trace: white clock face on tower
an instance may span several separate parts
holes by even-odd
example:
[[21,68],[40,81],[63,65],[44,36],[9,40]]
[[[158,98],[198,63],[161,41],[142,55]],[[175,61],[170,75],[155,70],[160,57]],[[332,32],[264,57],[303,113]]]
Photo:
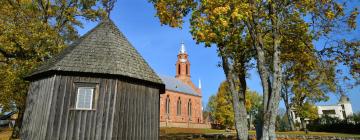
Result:
[[180,59],[180,62],[186,62],[188,60],[184,59]]

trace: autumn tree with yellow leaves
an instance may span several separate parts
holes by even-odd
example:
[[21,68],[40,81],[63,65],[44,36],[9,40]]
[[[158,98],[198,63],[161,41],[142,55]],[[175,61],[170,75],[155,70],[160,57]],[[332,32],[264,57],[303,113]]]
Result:
[[[275,123],[283,80],[283,73],[281,56],[288,40],[286,40],[287,36],[295,36],[299,38],[292,41],[296,42],[303,41],[301,35],[305,34],[312,41],[316,40],[323,36],[329,35],[338,24],[346,22],[346,27],[350,30],[354,30],[356,26],[356,18],[359,12],[356,8],[346,11],[344,2],[332,0],[321,0],[317,1],[309,0],[302,0],[298,1],[288,0],[267,0],[263,1],[255,0],[202,0],[198,1],[192,0],[150,0],[157,12],[156,14],[162,24],[168,25],[172,27],[181,27],[184,17],[190,14],[191,32],[195,40],[200,43],[205,43],[206,46],[216,45],[220,53],[219,54],[222,59],[224,72],[232,88],[231,82],[242,77],[236,74],[243,74],[243,70],[247,70],[246,65],[239,65],[242,59],[246,60],[250,59],[238,50],[244,50],[249,47],[256,52],[253,57],[257,63],[257,69],[259,73],[263,89],[263,99],[262,122],[260,131],[257,131],[257,138],[263,140],[276,139],[275,128]],[[358,75],[358,60],[348,59],[348,57],[353,57],[358,58],[358,54],[356,50],[356,42],[352,41],[351,43],[345,43],[330,47],[324,47],[320,49],[313,47],[308,48],[312,53],[323,54],[327,54],[329,59],[333,58],[337,61],[345,62],[349,66],[356,71],[354,76]],[[248,139],[247,130],[240,128],[244,125],[243,116],[247,115],[244,112],[243,98],[240,98],[240,103],[234,105],[235,119],[235,126],[238,135],[238,139]],[[244,95],[232,91],[233,97]],[[295,46],[291,45],[286,50],[292,51]],[[313,42],[304,42],[305,46]],[[223,65],[230,61],[229,65]],[[295,28],[301,30],[291,30]]]
[[281,97],[284,102],[287,116],[290,126],[290,130],[295,130],[293,119],[295,119],[291,114],[290,110],[295,110],[297,116],[299,116],[304,123],[304,119],[313,119],[317,112],[312,109],[315,103],[321,101],[326,101],[328,98],[327,93],[335,92],[335,67],[334,62],[330,61],[324,60],[317,53],[315,47],[312,42],[313,38],[309,33],[309,29],[304,21],[300,19],[300,15],[294,15],[291,20],[287,20],[287,22],[294,22],[291,27],[286,28],[284,33],[281,51],[282,73],[282,81]]
[[[220,125],[220,128],[231,128],[234,126],[235,122],[234,120],[233,101],[230,89],[229,88],[229,84],[225,81],[220,84],[220,85],[216,94],[217,95],[212,95],[209,100],[207,107],[207,109],[210,113],[211,117],[213,121],[214,122]],[[256,116],[261,105],[261,97],[257,92],[248,90],[246,92],[246,97],[245,102],[246,110],[249,114],[250,118],[254,118],[255,114]],[[254,119],[250,119],[249,121],[250,125],[253,124],[252,121]]]

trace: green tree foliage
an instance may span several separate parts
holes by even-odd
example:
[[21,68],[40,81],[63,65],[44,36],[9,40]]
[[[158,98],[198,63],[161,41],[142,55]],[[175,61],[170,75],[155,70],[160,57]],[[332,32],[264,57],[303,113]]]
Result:
[[352,117],[353,121],[357,124],[360,124],[360,112],[355,112],[357,113],[354,113]]
[[[219,87],[217,94],[210,97],[208,102],[207,109],[210,113],[212,119],[214,123],[219,123],[221,128],[230,128],[234,126],[234,114],[232,102],[232,96],[227,82],[222,82]],[[259,96],[257,92],[253,91],[247,90],[246,95],[246,109],[249,115],[253,115],[253,116],[257,115],[259,108],[261,105],[261,96]]]
[[288,131],[290,126],[288,125],[290,125],[288,121],[287,121],[288,119],[286,114],[286,110],[282,109],[284,108],[279,108],[279,112],[276,119],[277,120],[276,123],[276,130],[281,132],[286,131]]
[[299,116],[300,118],[305,119],[314,120],[318,118],[318,112],[317,108],[314,104],[307,102],[306,102],[300,107],[296,107],[295,110]]
[[[47,0],[4,0],[0,2],[0,103],[4,109],[9,110],[14,103],[19,113],[19,120],[22,120],[22,113],[25,108],[26,96],[29,83],[22,79],[36,68],[40,64],[45,60],[49,59],[59,52],[78,37],[76,27],[82,27],[82,23],[79,18],[92,21],[100,19],[108,15],[103,9],[108,7],[98,6],[98,3],[110,3],[103,6],[110,6],[111,1],[89,0],[84,1],[72,0],[57,0],[53,1]],[[22,124],[18,120],[17,125]]]
[[208,102],[206,106],[206,112],[210,113],[209,114],[210,121],[213,122],[215,121],[215,113],[217,104],[216,103],[216,95],[211,95],[209,98]]
[[[295,51],[284,50],[282,54],[283,79],[283,83],[281,95],[284,101],[289,120],[290,126],[293,131],[294,125],[291,119],[293,119],[290,113],[290,109],[295,109],[297,114],[301,112],[306,114],[311,113],[312,109],[306,108],[308,104],[313,104],[320,101],[326,101],[328,98],[327,93],[336,91],[335,78],[335,64],[331,61],[324,61],[319,58],[316,54],[314,47],[311,43],[307,44],[301,43],[304,41],[300,41],[301,44],[295,44],[299,47],[293,47],[297,50]],[[304,115],[296,114],[302,118],[304,117],[308,119],[313,118],[308,115]],[[311,40],[310,38],[305,42],[310,42]],[[302,38],[304,38],[305,34]]]
[[246,109],[249,114],[254,115],[258,115],[256,114],[260,111],[259,109],[261,108],[262,104],[262,98],[260,94],[255,91],[247,90],[246,95]]

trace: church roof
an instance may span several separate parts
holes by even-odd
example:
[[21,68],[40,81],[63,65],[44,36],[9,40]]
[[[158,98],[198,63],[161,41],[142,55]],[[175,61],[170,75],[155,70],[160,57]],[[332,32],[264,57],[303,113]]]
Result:
[[160,84],[163,84],[160,78],[141,56],[122,33],[110,19],[105,19],[94,28],[88,32],[70,46],[65,49],[57,56],[51,59],[41,66],[34,72],[27,77],[30,78],[48,72],[78,72],[99,74],[116,75],[124,76],[147,81]]
[[200,96],[195,90],[188,85],[184,83],[178,79],[174,78],[175,77],[164,76],[160,75],[160,77],[165,84],[166,90],[170,90],[183,93],[192,95],[196,96]]

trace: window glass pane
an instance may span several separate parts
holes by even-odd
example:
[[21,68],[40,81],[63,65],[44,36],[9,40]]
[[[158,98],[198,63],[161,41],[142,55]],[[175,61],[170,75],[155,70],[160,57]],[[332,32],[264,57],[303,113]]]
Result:
[[77,92],[76,109],[92,109],[92,105],[93,95],[94,88],[92,87],[79,87]]

